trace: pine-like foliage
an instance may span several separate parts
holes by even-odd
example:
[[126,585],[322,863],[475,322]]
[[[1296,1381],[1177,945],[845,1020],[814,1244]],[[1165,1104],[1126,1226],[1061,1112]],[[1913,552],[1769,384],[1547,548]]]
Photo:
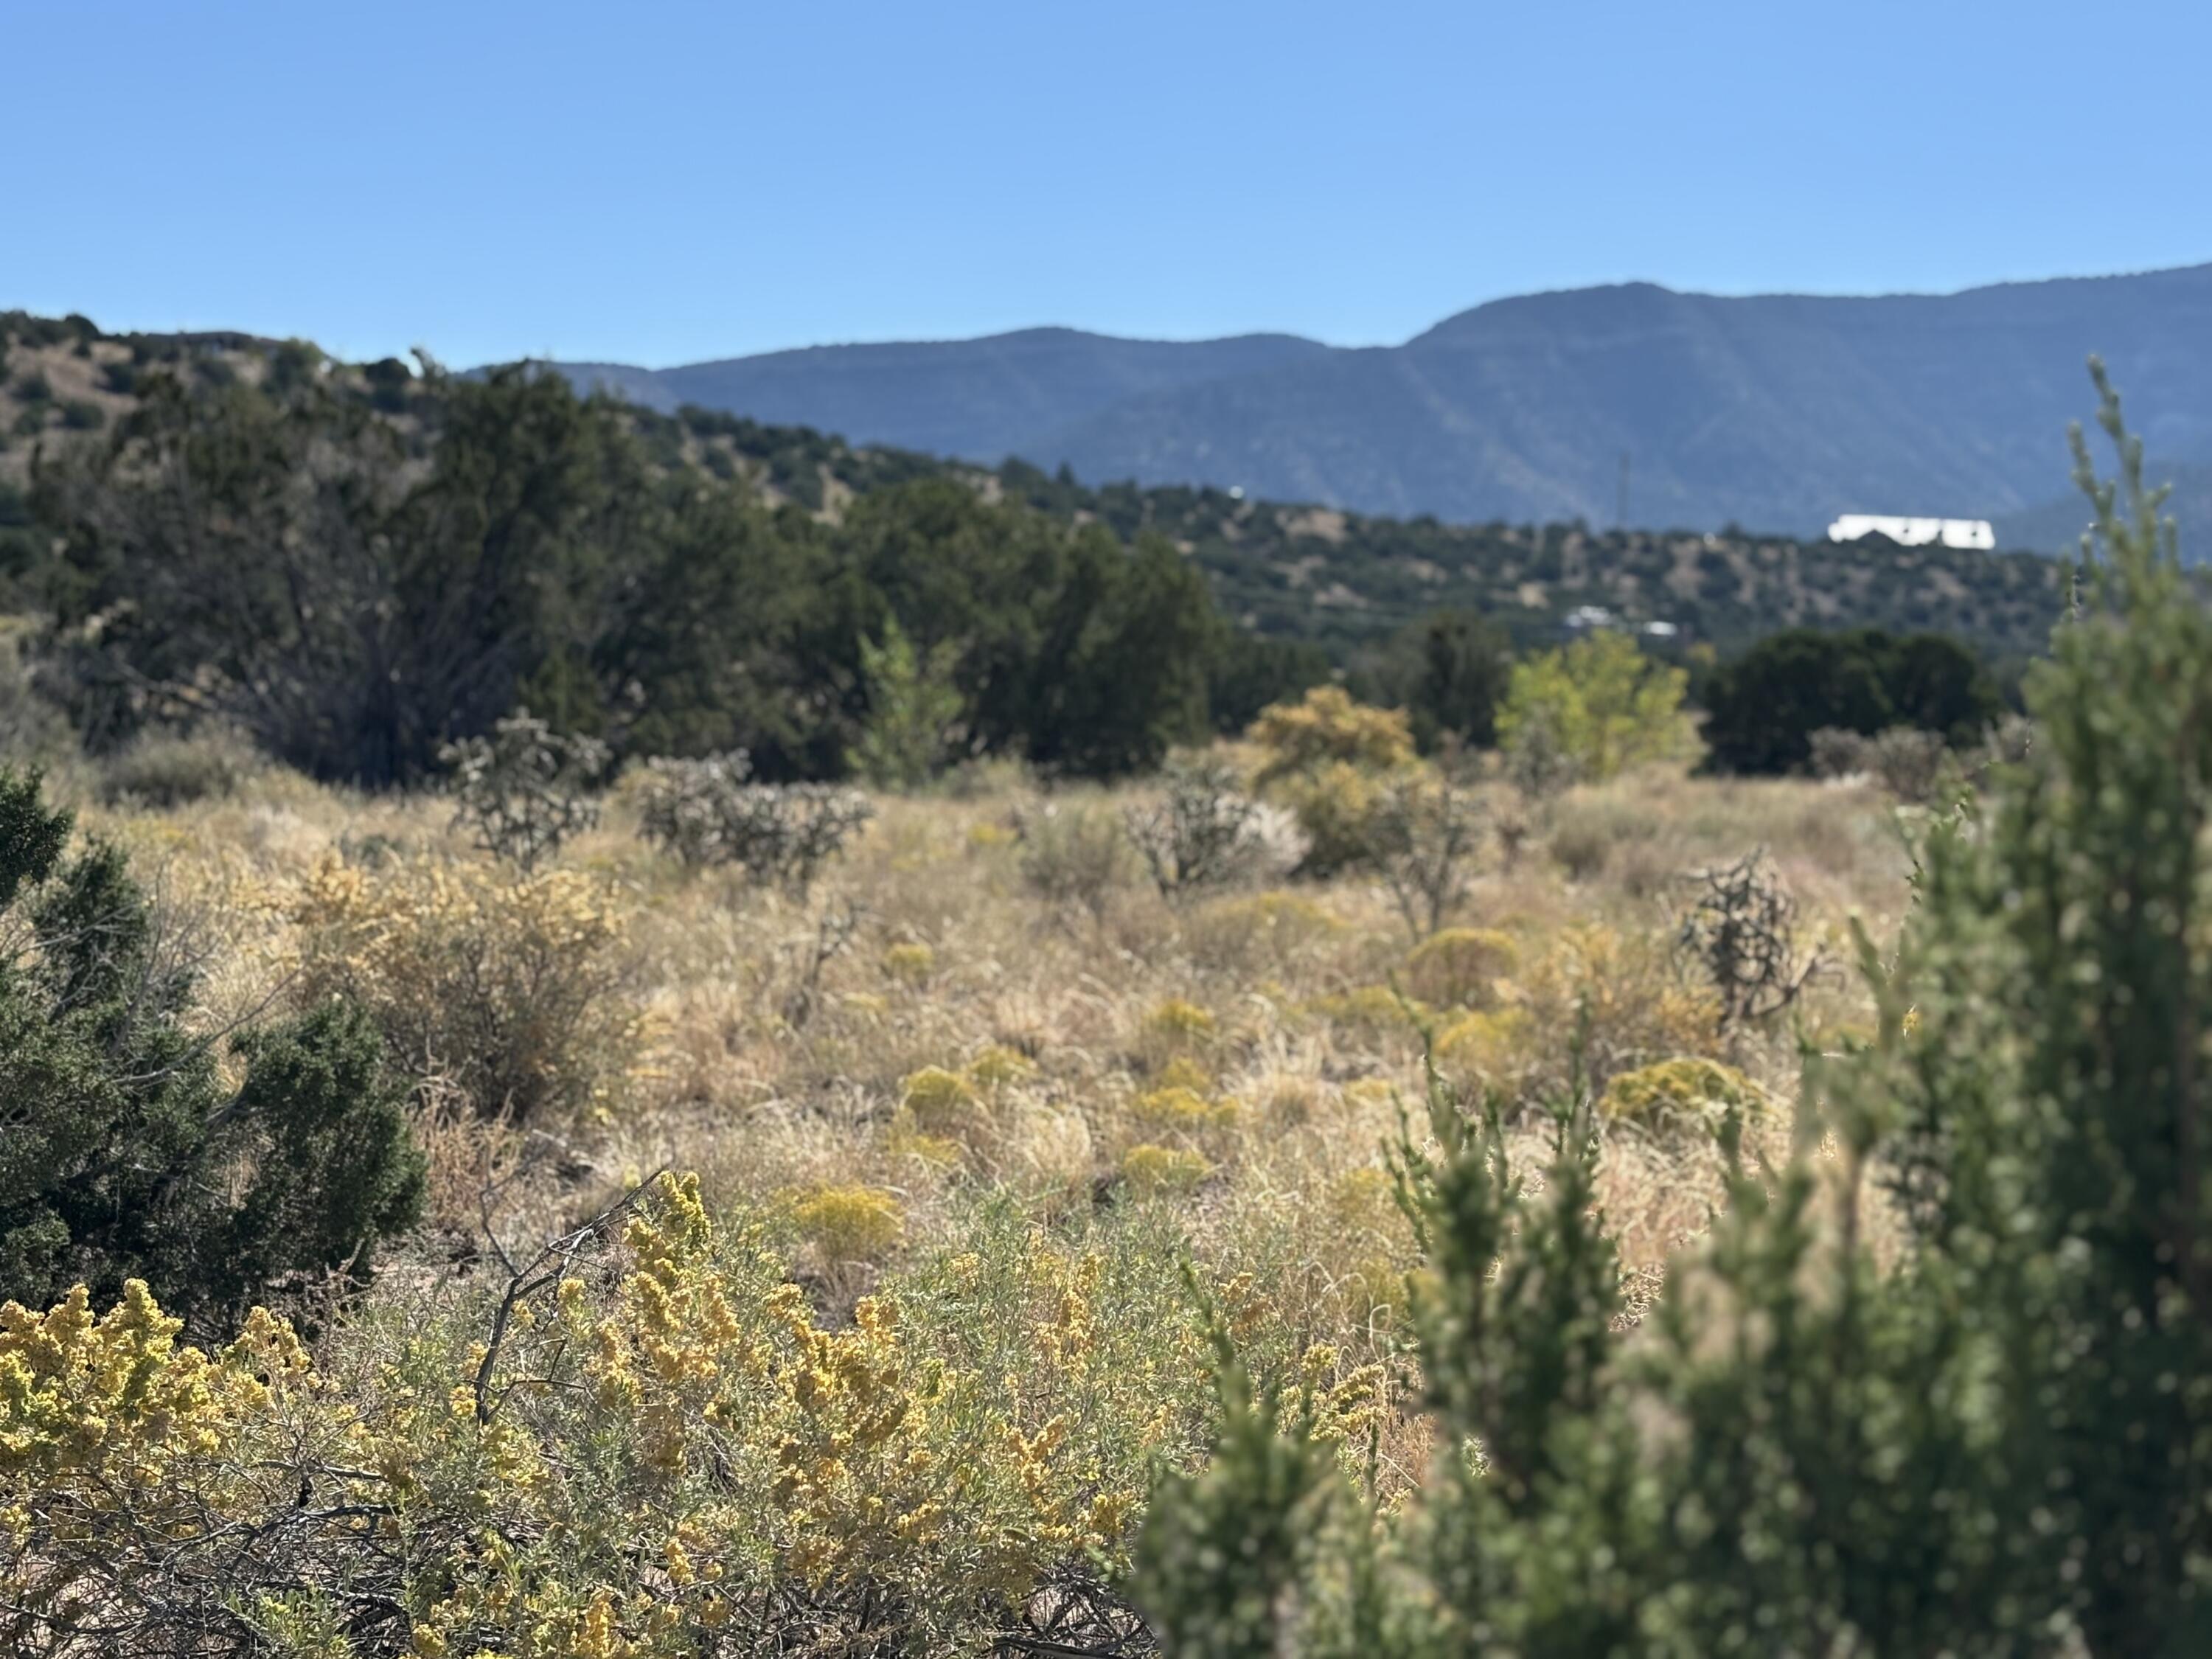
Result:
[[377,1032],[340,1003],[230,1039],[242,1080],[226,1087],[216,1044],[191,1032],[184,1018],[195,981],[191,962],[112,847],[94,842],[66,858],[71,818],[41,804],[37,778],[0,775],[0,1298],[43,1309],[82,1281],[98,1300],[114,1297],[129,1278],[147,1279],[165,1304],[203,1323],[219,1326],[251,1299],[274,1295],[286,1276],[361,1268],[374,1240],[408,1224],[419,1206],[422,1176],[398,1095],[384,1074]]
[[[2101,370],[2102,421],[2122,455],[2118,485],[2098,483],[2076,440],[2100,528],[2081,606],[2028,688],[2041,734],[2025,763],[1998,769],[1977,805],[1931,830],[1920,848],[1917,904],[1892,957],[1862,951],[1880,1012],[1877,1037],[1859,1051],[1808,1066],[1802,1152],[1783,1169],[1741,1174],[1702,1250],[1677,1264],[1660,1305],[1632,1338],[1618,1335],[1615,1265],[1591,1210],[1593,1152],[1580,1112],[1567,1112],[1541,1191],[1521,1183],[1489,1119],[1438,1097],[1431,1153],[1407,1157],[1405,1190],[1429,1257],[1421,1354],[1442,1439],[1427,1488],[1369,1559],[1356,1532],[1319,1526],[1311,1498],[1254,1516],[1279,1453],[1231,1438],[1197,1485],[1165,1492],[1150,1527],[1186,1564],[1151,1579],[1152,1607],[1176,1656],[1254,1650],[1214,1635],[1261,1574],[1236,1554],[1237,1540],[1263,1540],[1284,1583],[1272,1652],[1711,1659],[1715,1656],[2180,1656],[2212,1652],[2212,618],[2188,587]],[[1862,1230],[1879,1205],[1906,1218],[1899,1259],[1878,1261]],[[1359,1586],[1358,1620],[1322,1616]]]

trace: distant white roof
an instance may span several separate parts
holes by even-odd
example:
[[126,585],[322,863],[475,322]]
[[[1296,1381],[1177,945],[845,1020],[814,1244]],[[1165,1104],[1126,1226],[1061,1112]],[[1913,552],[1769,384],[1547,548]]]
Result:
[[1995,532],[1990,521],[1891,515],[1847,514],[1840,516],[1828,527],[1829,540],[1846,543],[1871,533],[1879,533],[1902,545],[1921,545],[1936,542],[1948,548],[1990,550],[1996,547]]

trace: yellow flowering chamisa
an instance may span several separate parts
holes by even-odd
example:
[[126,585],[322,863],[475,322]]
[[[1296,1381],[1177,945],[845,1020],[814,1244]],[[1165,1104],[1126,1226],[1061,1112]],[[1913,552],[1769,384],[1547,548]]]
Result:
[[1208,1399],[1200,1336],[1178,1288],[1123,1240],[1103,1250],[1048,1238],[1011,1212],[988,1220],[958,1254],[923,1264],[854,1307],[848,1323],[822,1323],[757,1223],[717,1229],[693,1179],[664,1178],[632,1206],[617,1245],[572,1256],[526,1283],[495,1273],[395,1315],[374,1298],[346,1319],[344,1386],[324,1380],[286,1323],[257,1311],[236,1342],[212,1352],[191,1346],[139,1284],[102,1316],[82,1290],[47,1312],[0,1311],[0,1652],[232,1650],[245,1620],[259,1646],[313,1653],[514,1654],[533,1659],[676,1659],[716,1630],[780,1650],[984,1650],[1056,1566],[1124,1560],[1154,1460],[1188,1465],[1203,1448]]

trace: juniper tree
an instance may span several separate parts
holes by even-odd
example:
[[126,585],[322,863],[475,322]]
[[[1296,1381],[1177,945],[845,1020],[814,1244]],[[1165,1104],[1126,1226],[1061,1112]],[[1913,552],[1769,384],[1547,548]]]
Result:
[[228,1087],[217,1044],[187,1024],[195,967],[114,848],[94,842],[70,855],[70,815],[42,804],[37,778],[0,774],[0,1298],[43,1309],[82,1281],[99,1302],[114,1297],[128,1277],[147,1279],[162,1303],[209,1330],[290,1276],[361,1269],[377,1238],[410,1223],[420,1205],[422,1176],[397,1091],[384,1074],[378,1035],[360,1014],[338,1003],[230,1037],[240,1081]]
[[[1740,1170],[1703,1249],[1674,1265],[1664,1297],[1632,1342],[1607,1333],[1620,1310],[1616,1267],[1592,1213],[1594,1146],[1570,1106],[1541,1191],[1522,1185],[1491,1121],[1439,1094],[1431,1154],[1407,1149],[1405,1193],[1428,1255],[1420,1355],[1441,1437],[1436,1473],[1375,1564],[1352,1563],[1297,1511],[1238,1513],[1267,1501],[1262,1450],[1232,1438],[1198,1486],[1164,1492],[1151,1534],[1178,1541],[1187,1570],[1151,1578],[1152,1606],[1176,1656],[1240,1653],[1218,1613],[1270,1570],[1304,1590],[1358,1579],[1383,1596],[1353,1639],[1318,1617],[1276,1632],[1275,1652],[1553,1656],[2190,1655],[2212,1650],[2212,617],[2190,587],[2100,367],[2094,369],[2120,476],[2101,483],[2076,433],[2078,473],[2097,510],[2081,605],[2027,687],[2039,741],[1922,842],[1914,910],[1891,953],[1861,940],[1878,1034],[1852,1053],[1808,1064],[1798,1153],[1778,1170]],[[1878,1261],[1861,1228],[1882,1204],[1905,1223],[1897,1260]],[[1237,1538],[1276,1540],[1272,1566],[1228,1565]]]

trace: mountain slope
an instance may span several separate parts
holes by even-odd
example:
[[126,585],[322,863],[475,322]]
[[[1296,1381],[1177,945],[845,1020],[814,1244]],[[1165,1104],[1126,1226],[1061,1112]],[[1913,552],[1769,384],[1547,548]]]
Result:
[[2065,423],[2091,407],[2083,359],[2104,354],[2154,453],[2212,449],[2212,265],[2140,275],[2002,285],[1944,296],[1723,298],[1634,284],[1502,300],[1456,315],[1401,347],[1346,350],[1280,336],[1186,343],[1119,341],[1054,329],[969,342],[826,348],[653,372],[574,364],[567,371],[664,409],[688,403],[991,463],[1014,453],[1049,469],[1065,461],[1084,479],[1236,485],[1252,495],[1464,521],[1617,519],[1621,457],[1630,459],[1629,521],[1709,529],[1729,522],[1810,533],[1844,509],[1995,517],[2044,501],[2065,466]]
[[581,384],[603,384],[634,402],[666,412],[687,404],[742,414],[765,422],[809,426],[871,442],[991,462],[1028,449],[1036,437],[1129,399],[1196,382],[1228,379],[1328,356],[1331,348],[1292,336],[1259,335],[1188,343],[1124,340],[1066,329],[1044,327],[968,341],[824,346],[650,371],[604,364],[556,365]]

